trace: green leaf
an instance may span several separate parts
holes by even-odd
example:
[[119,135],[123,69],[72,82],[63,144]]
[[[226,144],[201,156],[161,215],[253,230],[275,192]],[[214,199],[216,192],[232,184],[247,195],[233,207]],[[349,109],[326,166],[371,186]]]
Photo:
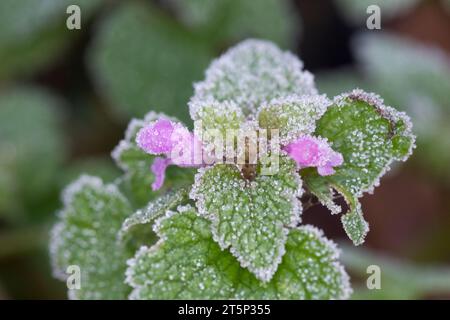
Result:
[[311,134],[315,131],[315,123],[323,114],[331,102],[324,96],[289,96],[275,99],[266,104],[262,104],[257,115],[260,127],[266,129],[279,129],[280,143],[285,145],[302,135]]
[[124,219],[130,215],[132,209],[127,201],[114,185],[104,185],[98,177],[82,176],[65,190],[63,194],[64,207],[59,216],[60,220],[53,229],[50,250],[55,276],[66,282],[68,276],[66,272],[67,268],[72,265],[79,266],[81,273],[81,289],[69,289],[69,297],[76,299],[125,299],[130,289],[124,284],[124,276],[127,256],[124,249],[117,240],[117,235]]
[[52,93],[37,87],[20,87],[10,88],[6,87],[0,94],[0,215],[9,213],[8,219],[36,219],[52,211],[58,194],[57,173],[67,155],[67,148],[64,142],[62,128],[62,109],[64,105],[62,101]]
[[227,131],[235,133],[239,130],[245,121],[245,116],[239,106],[234,101],[228,101],[220,102],[212,100],[205,101],[191,101],[189,104],[191,118],[194,120],[194,134],[202,141],[205,154],[211,152],[220,144],[225,145],[227,135]]
[[365,219],[364,219],[360,204],[357,198],[353,197],[354,198],[344,198],[349,203],[350,211],[341,217],[341,221],[343,225],[345,231],[354,244],[358,245],[363,243],[366,235],[369,231],[369,226]]
[[415,138],[412,132],[412,126],[410,120],[405,114],[383,104],[382,100],[376,95],[366,93],[361,90],[354,90],[335,99],[334,105],[329,108],[317,124],[315,135],[327,138],[334,150],[340,152],[344,158],[343,165],[335,168],[336,172],[329,176],[319,176],[315,170],[304,170],[302,175],[309,190],[319,198],[323,204],[330,206],[332,213],[337,213],[341,210],[333,205],[331,188],[343,195],[351,210],[342,219],[346,232],[356,245],[361,244],[369,228],[363,218],[358,199],[365,192],[373,192],[374,187],[378,185],[381,177],[388,171],[391,164],[394,160],[406,161],[413,149]]
[[247,268],[263,281],[269,281],[277,269],[285,250],[285,243],[287,238],[288,226],[295,226],[300,220],[301,208],[297,197],[301,195],[301,181],[296,171],[296,165],[292,160],[282,157],[280,161],[277,174],[271,175],[258,175],[252,182],[242,178],[240,170],[234,165],[217,164],[213,167],[200,170],[190,196],[194,200],[201,215],[209,219],[212,223],[212,234],[222,249],[229,248],[232,254],[236,257],[243,267]]
[[150,3],[132,3],[123,4],[102,23],[94,41],[94,45],[90,53],[90,66],[98,87],[114,108],[115,113],[120,117],[143,116],[151,106],[155,111],[163,111],[176,116],[183,120],[188,120],[186,104],[192,92],[192,81],[201,78],[202,72],[210,58],[208,47],[197,39]]
[[182,188],[175,191],[168,192],[168,193],[151,202],[143,209],[138,210],[124,221],[117,237],[124,243],[131,247],[132,252],[136,252],[139,247],[144,244],[151,244],[154,239],[151,229],[150,224],[154,222],[154,220],[168,211],[182,204],[188,199],[189,190],[186,188]]
[[173,187],[185,184],[193,181],[194,170],[189,168],[182,168],[175,166],[170,166],[167,170],[165,184],[159,191],[155,192],[151,191],[151,185],[154,180],[154,176],[151,171],[150,167],[155,157],[146,153],[138,147],[135,140],[138,132],[142,127],[162,117],[176,121],[176,119],[167,116],[161,113],[149,112],[143,120],[133,119],[130,123],[126,131],[125,137],[112,152],[112,156],[116,163],[124,172],[120,185],[123,190],[131,200],[133,205],[138,208],[145,206],[149,201],[162,194]]
[[239,129],[241,125],[245,120],[245,117],[238,105],[232,101],[220,102],[212,100],[213,101],[192,101],[189,103],[191,119],[194,120],[194,124],[199,133],[202,133],[197,127],[198,121],[201,121],[202,130],[218,129],[224,136],[227,129]]
[[271,99],[293,94],[304,95],[311,95],[317,93],[312,75],[308,72],[303,70],[303,63],[291,53],[282,51],[272,43],[260,40],[246,40],[229,50],[219,58],[213,61],[207,70],[205,80],[195,85],[195,93],[190,101],[234,101],[246,115],[255,113],[260,104]]
[[251,273],[242,267],[228,251],[223,251],[212,238],[210,224],[208,220],[198,216],[192,207],[183,207],[178,213],[170,212],[155,223],[155,231],[161,238],[157,244],[150,248],[142,247],[133,259],[128,262],[127,281],[134,289],[130,297],[136,299],[347,299],[351,293],[348,276],[337,260],[339,254],[334,243],[324,238],[320,231],[310,226],[302,226],[290,231],[286,244],[286,252],[278,269],[270,282],[262,283]]

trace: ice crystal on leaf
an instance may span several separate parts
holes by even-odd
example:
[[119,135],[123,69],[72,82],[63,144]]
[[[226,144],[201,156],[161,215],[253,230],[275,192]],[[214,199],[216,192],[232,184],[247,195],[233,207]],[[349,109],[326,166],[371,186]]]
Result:
[[337,261],[339,253],[334,243],[324,238],[321,232],[310,226],[302,226],[291,230],[286,239],[286,253],[272,278],[269,282],[261,282],[250,272],[241,268],[235,258],[227,250],[223,251],[217,243],[213,240],[209,220],[199,216],[192,207],[183,207],[180,212],[170,212],[155,223],[155,231],[161,239],[152,247],[141,247],[134,258],[128,261],[127,282],[134,288],[130,298],[135,299],[347,299],[351,292],[348,275]]
[[301,181],[296,171],[296,165],[291,159],[281,158],[278,173],[272,176],[259,175],[252,181],[245,180],[236,166],[223,164],[201,170],[197,176],[191,195],[194,200],[201,215],[212,221],[212,235],[222,248],[228,248],[241,264],[255,274],[261,281],[269,281],[277,269],[285,250],[285,244],[288,232],[288,226],[295,226],[300,220],[301,207],[298,201],[297,197],[301,195]]
[[221,102],[210,99],[205,101],[191,101],[189,104],[190,112],[191,116],[194,121],[194,134],[203,142],[205,150],[206,151],[212,152],[214,148],[213,144],[216,138],[214,133],[218,133],[224,142],[227,130],[238,130],[245,121],[245,116],[239,106],[234,101],[227,101]]
[[64,207],[59,216],[60,221],[56,224],[52,231],[52,238],[50,250],[54,273],[59,278],[65,281],[68,276],[66,272],[68,266],[75,265],[79,267],[81,272],[80,278],[81,282],[79,290],[75,289],[69,290],[69,297],[76,299],[125,299],[130,289],[124,283],[124,275],[127,256],[124,249],[116,240],[117,235],[125,218],[131,214],[132,210],[128,202],[120,192],[115,185],[106,185],[97,177],[83,176],[67,187],[63,194]]
[[381,178],[394,160],[405,161],[411,153],[414,146],[415,137],[412,133],[412,126],[408,117],[403,113],[383,104],[383,100],[379,96],[367,93],[361,90],[355,90],[349,93],[336,97],[334,103],[317,123],[315,134],[328,139],[333,144],[333,149],[342,154],[344,161],[342,165],[335,168],[336,172],[332,175],[323,177],[311,170],[306,170],[302,176],[308,189],[320,199],[326,205],[332,205],[331,209],[333,213],[340,212],[332,204],[332,195],[331,188],[342,194],[349,205],[351,210],[342,219],[345,230],[356,245],[362,243],[368,230],[368,224],[364,221],[358,200],[365,192],[372,192],[374,187],[378,185]]
[[265,103],[260,106],[257,117],[261,128],[270,129],[278,129],[280,132],[280,143],[287,144],[302,135],[312,134],[315,130],[316,121],[323,115],[327,108],[331,103],[325,96],[315,95],[308,95],[302,96],[292,95],[290,96],[273,99],[269,103]]
[[[195,84],[195,93],[191,100],[195,102],[211,100],[224,101],[234,101],[246,115],[255,113],[260,104],[275,98],[293,94],[302,95],[309,95],[317,93],[312,75],[308,72],[303,70],[303,63],[291,53],[282,51],[270,42],[259,40],[246,40],[229,50],[219,58],[214,61],[207,70],[205,80]],[[193,112],[191,108],[191,117]]]

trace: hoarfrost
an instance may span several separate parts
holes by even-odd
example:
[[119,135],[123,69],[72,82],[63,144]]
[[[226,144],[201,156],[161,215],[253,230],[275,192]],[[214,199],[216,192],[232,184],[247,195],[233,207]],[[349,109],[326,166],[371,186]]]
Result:
[[[242,42],[229,50],[219,58],[213,61],[207,70],[204,81],[194,84],[195,93],[191,100],[195,102],[212,100],[223,101],[233,101],[242,108],[243,113],[247,115],[255,113],[260,104],[275,98],[293,94],[302,95],[310,95],[317,94],[312,74],[303,70],[303,63],[291,53],[282,51],[271,42],[253,39]],[[191,109],[191,115],[196,113]]]

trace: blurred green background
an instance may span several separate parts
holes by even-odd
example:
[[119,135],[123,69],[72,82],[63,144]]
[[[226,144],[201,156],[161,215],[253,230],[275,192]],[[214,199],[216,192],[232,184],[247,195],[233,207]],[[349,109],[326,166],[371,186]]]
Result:
[[[381,94],[387,102],[412,116],[418,138],[417,148],[411,160],[403,166],[393,168],[373,194],[363,197],[363,209],[372,229],[363,247],[353,248],[344,236],[338,217],[332,216],[324,208],[314,207],[303,214],[304,221],[323,228],[327,236],[341,243],[344,260],[356,290],[353,298],[407,299],[434,298],[450,298],[450,0],[186,0],[1,0],[0,5],[0,299],[67,298],[64,284],[52,279],[47,250],[48,232],[60,204],[59,193],[64,186],[83,172],[100,176],[109,182],[120,174],[111,159],[110,152],[122,137],[128,121],[151,110],[163,111],[189,123],[187,102],[193,91],[192,83],[202,79],[204,70],[212,59],[234,44],[248,37],[268,39],[299,55],[308,70],[314,73],[320,91],[331,96],[358,87]],[[382,273],[382,290],[365,290],[366,268],[371,264],[380,265]],[[381,7],[382,30],[366,29],[366,7],[376,3]],[[68,30],[66,7],[76,3],[81,9],[81,30]]]

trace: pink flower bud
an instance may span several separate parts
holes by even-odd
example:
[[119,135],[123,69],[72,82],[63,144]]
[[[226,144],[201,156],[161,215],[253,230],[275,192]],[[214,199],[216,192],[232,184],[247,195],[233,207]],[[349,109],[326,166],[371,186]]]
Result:
[[136,142],[139,147],[147,153],[157,155],[164,155],[167,157],[156,157],[150,169],[155,174],[155,180],[151,187],[154,191],[160,189],[163,184],[165,177],[165,171],[168,166],[172,164],[184,167],[193,167],[202,165],[202,143],[185,127],[179,123],[173,122],[167,119],[161,118],[155,122],[142,128],[137,135]]
[[320,138],[307,135],[299,138],[295,141],[283,148],[298,164],[299,168],[312,167],[317,167],[319,174],[323,176],[330,175],[335,172],[333,167],[342,165],[343,161],[343,158],[341,154],[333,150],[325,139]]
[[171,137],[174,130],[174,124],[170,120],[164,119],[160,119],[152,124],[142,128],[137,135],[136,141],[139,147],[147,153],[156,155],[171,152],[173,145]]
[[155,191],[161,188],[164,182],[165,178],[165,172],[167,168],[171,163],[170,159],[160,157],[156,157],[153,162],[151,166],[151,170],[155,176],[155,180],[152,184],[152,190]]

